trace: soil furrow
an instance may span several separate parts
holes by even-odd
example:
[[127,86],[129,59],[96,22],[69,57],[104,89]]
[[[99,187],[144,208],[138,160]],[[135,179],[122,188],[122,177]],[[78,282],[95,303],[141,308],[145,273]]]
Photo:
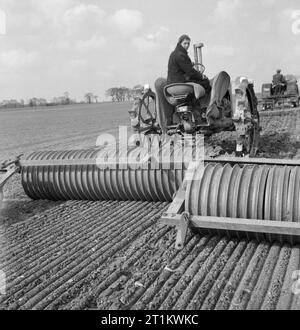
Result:
[[[98,250],[104,248],[109,248],[111,240],[114,238],[118,238],[120,234],[123,234],[124,228],[124,224],[121,223],[118,227],[116,225],[111,232],[112,236],[107,238],[102,241],[97,243],[97,230],[94,232],[92,237],[89,237],[89,243],[81,242],[82,246],[78,245],[77,249],[80,255],[78,256],[71,251],[65,255],[57,259],[53,263],[42,265],[43,267],[39,268],[35,271],[30,273],[33,274],[18,285],[13,286],[14,292],[14,296],[18,291],[20,295],[23,295],[24,293],[22,289],[24,286],[28,286],[28,291],[32,290],[31,286],[35,288],[35,292],[41,290],[40,286],[35,285],[34,281],[41,276],[46,273],[55,271],[54,279],[58,276],[64,276],[68,270],[72,270],[74,266],[78,266],[78,264],[91,256],[97,252],[92,250],[94,249]],[[127,213],[127,215],[130,219],[127,225],[135,224],[135,219],[140,212],[133,212],[133,214]],[[54,266],[58,266],[62,270],[58,269],[55,270]],[[65,259],[68,260],[66,264],[62,263]],[[53,280],[53,276],[50,276],[52,282]],[[25,299],[30,299],[27,295]],[[144,210],[144,214],[148,213]],[[119,214],[121,217],[122,215],[120,212]],[[142,223],[142,220],[138,221]],[[84,247],[84,250],[81,249]],[[108,235],[111,233],[107,233]],[[27,285],[32,284],[29,286]]]
[[[37,296],[32,298],[25,304],[21,307],[26,309],[30,308],[41,309],[45,308],[52,301],[58,296],[82,279],[94,269],[98,267],[108,258],[121,248],[129,244],[138,235],[158,220],[156,215],[157,210],[153,211],[145,210],[145,212],[139,215],[139,221],[136,214],[126,226],[126,227],[119,231],[114,231],[114,237],[108,238],[108,240],[103,247],[103,243],[100,250],[97,246],[96,251],[91,251],[90,256],[83,255],[83,257],[75,261],[75,262],[68,266],[68,273],[63,269],[62,274],[57,273],[52,281],[52,285],[47,284],[47,287],[42,289],[44,291],[36,290]],[[116,241],[112,241],[115,237]]]
[[274,244],[271,248],[265,261],[264,265],[257,282],[254,288],[251,296],[249,301],[247,305],[247,310],[258,310],[261,306],[267,293],[268,288],[271,280],[274,269],[276,266],[278,258],[280,253],[280,249],[281,249],[279,244]]
[[221,310],[227,310],[229,307],[235,292],[239,284],[254,253],[257,246],[257,244],[255,241],[251,241],[247,246],[242,256],[239,260],[226,285],[221,294],[215,307],[216,309]]
[[264,263],[269,250],[269,244],[264,242],[259,245],[254,254],[245,272],[244,276],[241,281],[239,286],[236,291],[231,302],[229,309],[240,310],[245,309],[252,293],[253,289],[255,285]]
[[300,294],[300,284],[298,290],[297,285],[297,281],[300,277],[300,247],[296,247],[292,248],[291,254],[284,281],[276,309],[281,310],[285,310],[290,309],[293,299],[294,292],[298,291]]

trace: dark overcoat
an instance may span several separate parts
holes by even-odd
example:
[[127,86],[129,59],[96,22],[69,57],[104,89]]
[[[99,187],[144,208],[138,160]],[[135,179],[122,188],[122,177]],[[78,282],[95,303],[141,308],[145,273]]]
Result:
[[168,66],[168,83],[181,83],[192,82],[197,83],[201,85],[205,88],[206,92],[211,92],[210,81],[206,78],[199,72],[195,69],[191,60],[186,50],[179,44],[178,44],[174,51],[170,55]]

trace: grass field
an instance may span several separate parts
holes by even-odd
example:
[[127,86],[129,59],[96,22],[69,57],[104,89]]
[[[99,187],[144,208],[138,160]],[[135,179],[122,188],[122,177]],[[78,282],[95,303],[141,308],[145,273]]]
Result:
[[77,105],[50,107],[42,107],[19,109],[4,109],[0,110],[0,161],[8,155],[15,155],[21,152],[28,152],[45,148],[50,148],[58,149],[70,146],[74,148],[80,148],[89,145],[95,145],[97,137],[100,133],[107,132],[115,134],[119,125],[127,125],[129,121],[128,111],[132,107],[130,103],[101,103],[89,105]]
[[[5,209],[0,210],[0,270],[5,272],[7,280],[6,295],[0,295],[0,309],[225,309],[300,309],[300,296],[293,294],[291,290],[293,284],[292,273],[300,268],[300,247],[281,244],[196,235],[189,233],[185,248],[179,252],[174,249],[176,233],[174,229],[159,225],[158,220],[169,204],[159,203],[101,201],[97,202],[79,201],[56,202],[44,201],[32,201],[25,197],[17,175],[5,190],[7,200]],[[115,134],[118,124],[127,124],[129,104],[99,104],[99,105],[44,109],[8,110],[0,111],[0,159],[20,153],[47,149],[82,148],[94,145],[98,134],[108,131]],[[262,115],[262,142],[259,157],[300,158],[300,110],[288,111]],[[219,145],[224,152],[232,153],[234,144],[233,134],[222,133],[206,141],[208,149]]]

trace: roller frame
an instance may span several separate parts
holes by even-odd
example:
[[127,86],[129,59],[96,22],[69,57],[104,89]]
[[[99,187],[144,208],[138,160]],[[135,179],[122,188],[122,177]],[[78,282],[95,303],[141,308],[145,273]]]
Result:
[[[300,160],[275,159],[259,158],[251,158],[229,157],[223,157],[217,158],[205,157],[204,160],[205,163],[222,163],[239,164],[243,165],[247,164],[268,165],[296,166],[300,166]],[[79,165],[97,165],[96,160],[84,159],[66,159],[62,160],[18,160],[18,167],[33,166],[56,166]],[[112,163],[106,162],[104,165],[108,167],[113,166],[123,166],[130,165],[130,163],[126,163],[118,162]],[[159,162],[162,168],[167,168],[169,163]],[[175,168],[182,166],[183,162],[173,162],[176,166]],[[143,166],[146,164],[141,164],[139,165]]]

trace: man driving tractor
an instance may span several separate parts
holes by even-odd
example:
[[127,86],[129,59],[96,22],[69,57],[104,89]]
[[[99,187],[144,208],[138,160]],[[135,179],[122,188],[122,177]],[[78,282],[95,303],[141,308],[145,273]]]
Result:
[[282,76],[281,71],[282,70],[278,69],[273,77],[273,82],[274,94],[277,96],[282,95],[284,92],[286,88],[287,84],[287,82],[283,75]]
[[188,50],[190,46],[191,41],[190,37],[186,35],[182,35],[179,39],[177,45],[175,49],[171,54],[169,59],[168,70],[168,83],[180,83],[193,82],[198,84],[203,87],[205,92],[208,93],[212,90],[208,78],[194,68],[194,65],[188,55]]
[[168,76],[167,80],[169,84],[180,83],[191,83],[194,87],[196,99],[199,99],[206,95],[210,95],[210,101],[207,110],[207,119],[209,123],[211,118],[217,118],[219,115],[219,110],[222,100],[230,85],[230,77],[226,72],[222,72],[214,79],[213,83],[203,74],[195,69],[193,64],[188,54],[188,50],[191,43],[191,38],[187,35],[182,35],[179,39],[175,49],[170,56],[168,66]]

